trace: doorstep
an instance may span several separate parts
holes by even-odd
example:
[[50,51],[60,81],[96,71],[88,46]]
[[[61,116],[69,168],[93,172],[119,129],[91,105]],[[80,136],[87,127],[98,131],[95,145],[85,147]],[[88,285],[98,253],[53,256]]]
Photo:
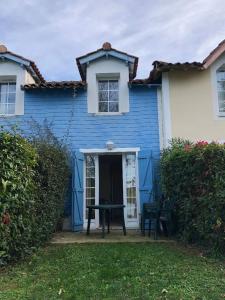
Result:
[[153,235],[149,238],[147,232],[145,236],[141,235],[140,230],[127,230],[127,235],[125,236],[123,235],[123,231],[118,229],[111,230],[109,234],[106,231],[104,240],[102,237],[102,233],[101,229],[99,230],[90,230],[90,235],[86,236],[86,231],[80,232],[58,232],[54,234],[49,244],[71,244],[75,243],[79,244],[88,243],[144,243],[149,242],[153,243],[161,242],[171,243],[175,242],[164,237],[160,237],[156,240],[154,240]]

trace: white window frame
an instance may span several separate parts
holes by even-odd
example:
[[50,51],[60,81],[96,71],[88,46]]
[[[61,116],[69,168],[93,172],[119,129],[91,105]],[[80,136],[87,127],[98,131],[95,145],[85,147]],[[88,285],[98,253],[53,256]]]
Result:
[[[106,78],[104,79],[98,79],[98,113],[107,113],[105,114],[112,113],[119,113],[120,109],[120,105],[119,88],[119,78]],[[113,102],[118,103],[118,110],[116,111],[110,111],[110,103]],[[113,101],[109,98],[110,92],[117,92],[118,96],[118,99]],[[107,111],[101,111],[99,110],[99,106],[101,102],[103,102],[107,103]],[[107,92],[107,101],[100,101],[100,93],[103,92]],[[107,83],[107,89],[105,90],[100,90],[99,88],[99,84],[100,82],[104,82]],[[116,89],[110,89],[110,82],[114,82],[113,81],[118,83],[118,88]]]
[[[219,92],[225,92],[225,87],[223,90],[219,90],[218,83],[219,82],[224,82],[225,85],[225,79],[223,80],[218,80],[218,73],[220,72],[219,70],[224,67],[224,71],[223,71],[225,74],[225,64],[223,65],[219,68],[216,71],[216,79],[217,87],[216,85],[217,93],[217,104],[218,116],[225,116],[225,111],[223,112],[220,111],[220,106],[219,102],[220,102],[219,96]],[[224,99],[224,107],[225,105],[225,97]]]
[[[121,115],[124,113],[121,113],[120,100],[120,79],[120,73],[107,73],[101,74],[103,73],[98,74],[97,72],[96,76],[96,80],[97,98],[97,113],[94,115],[101,115],[99,116],[106,115]],[[114,80],[118,81],[118,111],[114,112],[106,111],[108,112],[100,112],[99,109],[99,81],[116,81]],[[110,102],[109,100],[108,103]]]
[[219,100],[218,96],[217,79],[217,71],[224,65],[225,68],[225,55],[223,55],[215,62],[214,62],[210,68],[211,77],[212,93],[213,104],[214,116],[214,120],[217,120],[224,121],[225,117],[225,112],[220,112],[219,109]]
[[[16,114],[17,98],[17,84],[16,80],[17,81],[15,76],[11,77],[13,76],[6,76],[5,78],[1,76],[0,81],[0,85],[3,84],[7,84],[9,89],[9,83],[14,83],[15,85],[15,99],[14,108],[14,112],[10,114],[8,113],[1,113],[0,111],[0,116],[5,117],[15,116]],[[0,106],[1,104],[1,89],[0,91]],[[7,89],[7,100],[8,98],[9,92]],[[10,104],[7,102],[3,103],[6,104]]]

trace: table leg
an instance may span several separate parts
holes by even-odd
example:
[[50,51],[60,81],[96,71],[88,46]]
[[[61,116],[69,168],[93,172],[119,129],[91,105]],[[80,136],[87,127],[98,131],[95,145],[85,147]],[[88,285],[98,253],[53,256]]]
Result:
[[105,234],[105,209],[102,209],[102,238],[104,238]]
[[88,218],[87,231],[87,235],[89,235],[90,231],[90,224],[91,220],[92,210],[91,208],[88,208]]
[[123,228],[123,232],[125,236],[126,234],[126,230],[125,223],[124,212],[124,208],[122,209],[123,215],[122,221],[123,225],[122,223]]
[[108,226],[107,230],[108,228],[108,233],[110,233],[110,222],[111,212],[109,209],[107,212],[107,228]]

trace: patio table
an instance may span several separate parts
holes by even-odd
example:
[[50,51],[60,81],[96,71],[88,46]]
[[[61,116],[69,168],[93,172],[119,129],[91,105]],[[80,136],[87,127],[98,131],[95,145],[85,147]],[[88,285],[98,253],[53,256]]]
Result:
[[92,210],[99,209],[99,212],[102,216],[102,238],[106,237],[105,236],[105,221],[106,213],[107,211],[107,216],[108,234],[110,231],[110,215],[112,210],[115,209],[122,209],[123,212],[122,217],[122,222],[123,232],[125,236],[126,234],[126,230],[124,216],[124,209],[125,205],[121,204],[101,204],[99,205],[89,205],[85,206],[88,208],[88,218],[87,231],[87,235],[89,235],[90,231],[90,227],[92,212]]

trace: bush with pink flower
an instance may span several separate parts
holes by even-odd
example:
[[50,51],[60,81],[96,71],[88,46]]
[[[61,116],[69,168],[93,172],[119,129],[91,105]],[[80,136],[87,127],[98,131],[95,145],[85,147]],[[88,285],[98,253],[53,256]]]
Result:
[[175,213],[177,224],[177,233],[184,241],[188,242],[204,244],[212,249],[225,253],[225,145],[214,142],[210,143],[206,141],[199,141],[195,143],[186,140],[178,139],[174,139],[168,148],[163,151],[161,159],[161,172],[162,188],[166,196],[175,201]]

